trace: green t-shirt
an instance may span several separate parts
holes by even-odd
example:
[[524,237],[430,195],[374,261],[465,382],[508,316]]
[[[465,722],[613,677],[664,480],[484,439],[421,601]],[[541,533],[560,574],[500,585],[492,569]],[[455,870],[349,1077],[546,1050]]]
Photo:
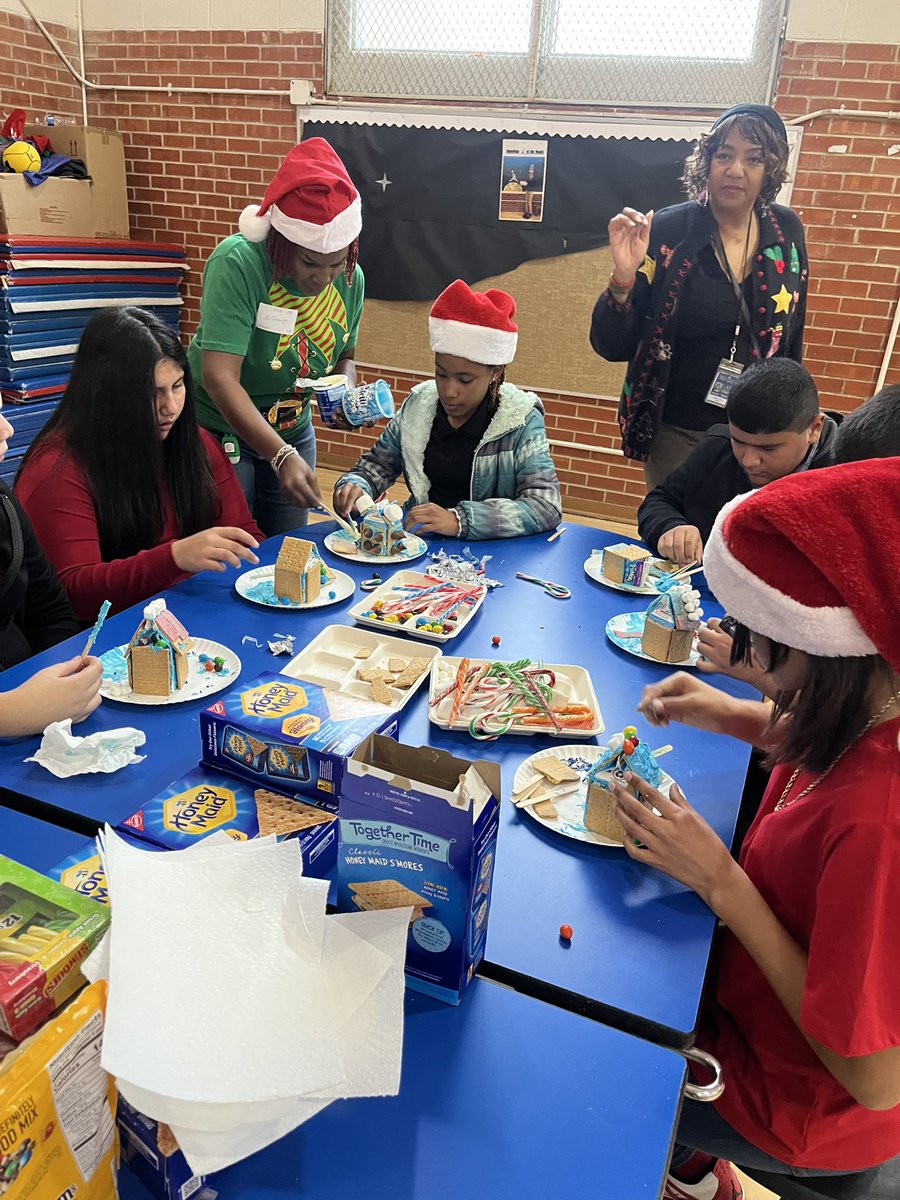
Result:
[[[195,385],[199,424],[221,435],[232,431],[203,385],[201,354],[204,349],[242,356],[241,383],[259,410],[266,412],[280,399],[292,396],[298,373],[317,379],[332,374],[339,359],[356,345],[364,297],[364,276],[358,265],[349,286],[343,272],[318,297],[301,296],[290,279],[272,279],[272,268],[263,243],[250,243],[239,233],[226,238],[211,254],[203,273],[200,324],[187,352]],[[310,423],[311,407],[307,403],[296,426],[282,432],[286,440],[294,442]],[[295,312],[293,326],[285,312]]]

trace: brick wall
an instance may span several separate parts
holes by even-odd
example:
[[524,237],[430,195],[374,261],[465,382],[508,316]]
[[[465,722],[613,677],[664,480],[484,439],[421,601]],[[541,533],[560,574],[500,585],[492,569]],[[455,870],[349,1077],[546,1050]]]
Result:
[[[3,66],[0,72],[0,125],[13,107],[26,109],[29,120],[42,120],[46,114],[76,118],[77,123],[81,121],[81,90],[55,53],[31,21],[23,16],[0,10],[0,44],[3,48]],[[77,39],[66,26],[44,22],[72,62],[78,62]]]
[[[887,153],[890,146],[900,142],[899,122],[828,117],[806,124],[792,204],[804,220],[811,268],[811,281],[805,362],[817,381],[825,405],[849,411],[872,394],[886,344],[894,307],[900,296],[900,155]],[[844,44],[825,42],[790,42],[786,44],[778,89],[777,109],[786,119],[816,110],[842,107],[876,111],[900,111],[900,46],[881,44]],[[898,339],[887,381],[900,381],[900,343]],[[829,147],[846,145],[846,153],[829,152]]]
[[[887,147],[900,139],[897,123],[826,118],[815,121],[805,135],[793,202],[806,222],[813,276],[807,335],[807,360],[828,406],[850,410],[872,393],[897,294],[900,263],[900,156],[887,156]],[[91,122],[116,128],[125,135],[133,235],[184,243],[193,270],[186,283],[185,333],[197,324],[201,266],[218,241],[234,230],[240,208],[263,194],[267,181],[295,139],[295,112],[285,97],[172,96],[107,91],[91,93]],[[86,33],[87,75],[107,82],[262,88],[286,88],[291,77],[309,76],[321,87],[323,53],[321,33],[239,31],[117,31]],[[618,455],[614,402],[543,391],[549,431],[569,511],[629,519],[643,494],[643,473]],[[796,42],[786,45],[776,105],[786,117],[825,107],[900,109],[900,50],[895,46]],[[78,115],[78,91],[30,21],[0,11],[0,34],[16,52],[21,103],[32,111]],[[333,467],[350,464],[370,435],[320,434],[320,461]],[[364,378],[385,377],[399,397],[418,379],[388,364],[361,372]],[[68,30],[52,27],[73,58],[77,50]],[[900,379],[900,349],[898,345],[888,380]],[[827,153],[836,143],[847,143],[846,156]],[[591,446],[587,451],[567,448],[565,441]]]

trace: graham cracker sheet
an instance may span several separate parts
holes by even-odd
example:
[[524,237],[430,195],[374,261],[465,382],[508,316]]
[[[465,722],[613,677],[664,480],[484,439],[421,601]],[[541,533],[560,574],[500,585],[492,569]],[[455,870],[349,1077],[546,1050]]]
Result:
[[426,679],[435,661],[442,656],[438,647],[410,643],[405,639],[357,627],[328,626],[293,659],[280,672],[295,679],[316,684],[336,694],[328,705],[338,704],[341,696],[356,700],[366,700],[397,711],[404,706]]

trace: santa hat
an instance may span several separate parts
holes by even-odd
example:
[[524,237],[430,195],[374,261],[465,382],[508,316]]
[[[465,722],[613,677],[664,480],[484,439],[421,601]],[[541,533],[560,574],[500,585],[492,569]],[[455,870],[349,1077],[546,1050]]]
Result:
[[865,461],[787,476],[730,502],[720,511],[704,553],[704,570],[711,590],[729,613],[752,630],[785,645],[825,658],[880,655],[900,671],[900,506],[896,482],[900,479],[900,457]]
[[433,352],[453,355],[484,365],[504,365],[513,361],[517,345],[517,327],[513,320],[517,305],[511,295],[497,289],[490,289],[484,293],[475,293],[463,280],[456,280],[444,290],[433,304],[429,319],[430,345]]
[[267,189],[261,205],[245,208],[239,220],[239,230],[251,243],[264,241],[272,227],[293,243],[323,254],[328,254],[349,246],[360,233],[362,221],[360,197],[341,160],[329,144],[322,138],[312,138],[295,146],[286,157]]

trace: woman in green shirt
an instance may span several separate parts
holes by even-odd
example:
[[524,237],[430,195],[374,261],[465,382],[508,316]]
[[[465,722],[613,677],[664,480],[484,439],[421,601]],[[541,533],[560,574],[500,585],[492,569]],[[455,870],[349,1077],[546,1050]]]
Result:
[[354,355],[364,296],[364,278],[356,259],[361,220],[360,198],[342,163],[326,140],[315,138],[297,145],[288,155],[267,190],[262,205],[246,208],[239,222],[241,232],[226,238],[214,251],[204,268],[199,326],[188,353],[196,385],[199,423],[220,437],[229,454],[254,517],[268,537],[306,524],[308,508],[322,502],[315,476],[315,442],[309,399],[295,394],[295,381],[344,374],[351,388],[356,382]]

